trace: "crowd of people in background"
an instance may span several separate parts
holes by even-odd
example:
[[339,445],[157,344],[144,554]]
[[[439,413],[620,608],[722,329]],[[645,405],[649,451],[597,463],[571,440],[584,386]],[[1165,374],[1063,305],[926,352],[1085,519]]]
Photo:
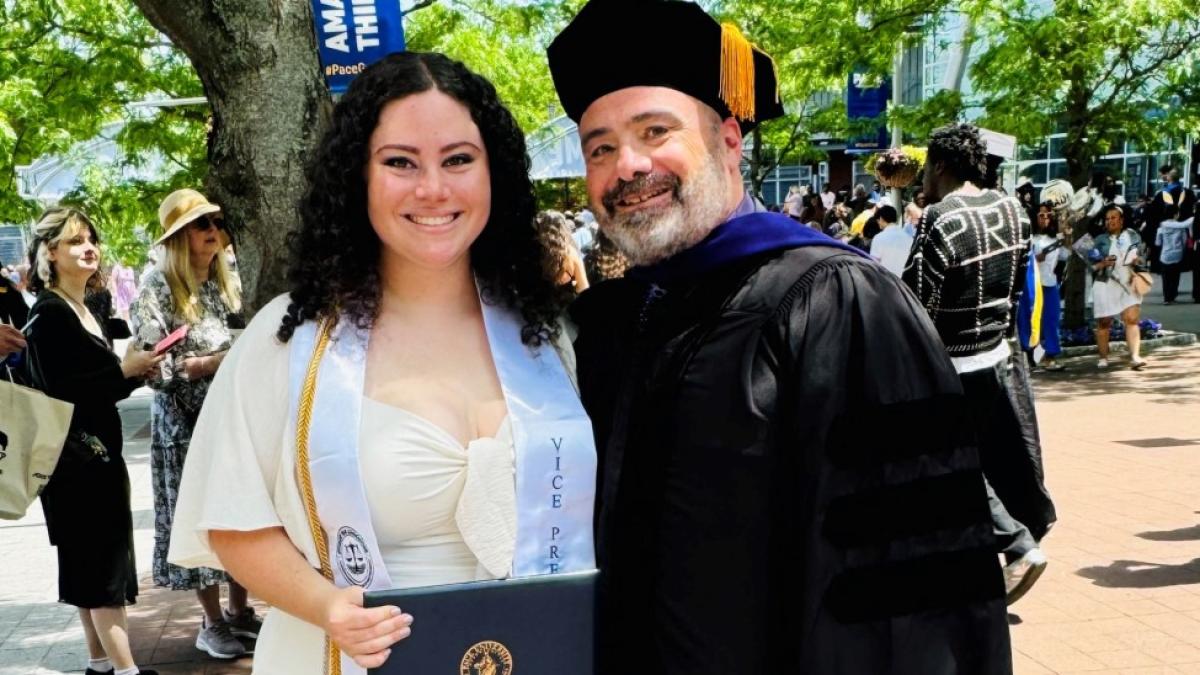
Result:
[[[1139,327],[1141,296],[1133,292],[1129,279],[1140,268],[1161,274],[1165,305],[1177,303],[1181,276],[1193,273],[1192,300],[1200,303],[1200,290],[1194,279],[1200,275],[1200,241],[1194,219],[1196,192],[1180,183],[1178,170],[1166,165],[1160,173],[1161,190],[1142,194],[1132,203],[1125,202],[1120,185],[1112,176],[1097,172],[1078,195],[1086,216],[1085,229],[1093,244],[1087,262],[1087,280],[1100,353],[1099,367],[1107,367],[1110,328],[1115,318],[1122,324],[1134,368],[1141,368]],[[908,262],[919,222],[928,204],[924,190],[918,185],[902,190],[901,208],[891,203],[893,196],[876,182],[869,189],[864,183],[835,189],[827,182],[818,190],[793,184],[781,203],[766,208],[864,251],[899,277]],[[1059,371],[1061,286],[1072,251],[1071,225],[1061,223],[1056,209],[1038,199],[1038,190],[1027,177],[1021,177],[1014,193],[1033,225],[1032,245],[1045,298],[1041,319],[1044,357],[1039,366],[1050,371]],[[539,213],[538,225],[547,245],[561,256],[560,280],[580,293],[599,281],[623,276],[630,263],[598,228],[594,215],[586,207],[576,211],[547,209]],[[84,298],[110,346],[132,337],[127,326],[142,285],[159,267],[155,250],[141,271],[119,263],[103,262]],[[31,267],[26,261],[0,266],[0,283],[29,308],[37,299],[30,289]],[[17,350],[20,336],[0,332],[9,353]],[[226,269],[236,268],[231,245],[225,251]],[[17,324],[14,318],[0,315],[0,326]],[[1125,255],[1113,260],[1111,250]]]
[[[1087,246],[1079,247],[1079,256],[1085,256],[1088,296],[1096,323],[1095,336],[1100,354],[1097,367],[1108,368],[1110,333],[1114,320],[1121,324],[1134,370],[1146,365],[1140,354],[1140,309],[1146,294],[1133,287],[1139,272],[1151,271],[1162,275],[1163,305],[1178,303],[1181,276],[1192,271],[1192,301],[1200,303],[1200,244],[1194,216],[1197,192],[1181,183],[1178,169],[1165,165],[1160,171],[1158,191],[1142,194],[1130,205],[1122,194],[1123,186],[1112,176],[1098,171],[1073,197],[1077,217],[1082,217]],[[902,190],[902,212],[876,181],[870,189],[863,183],[834,190],[828,182],[818,191],[802,185],[792,186],[781,204],[767,206],[803,224],[863,250],[897,275],[902,274],[911,254],[917,229],[929,203],[920,184]],[[1077,238],[1073,232],[1073,222],[1062,222],[1060,206],[1039,199],[1038,188],[1024,175],[1013,192],[1032,225],[1031,252],[1035,259],[1044,300],[1040,308],[1041,342],[1036,365],[1048,371],[1062,370],[1059,328],[1063,301],[1061,287]]]
[[[230,241],[217,206],[192,189],[172,192],[159,208],[162,231],[140,276],[127,266],[102,262],[99,229],[81,210],[68,207],[49,208],[35,224],[27,262],[0,269],[0,355],[7,363],[3,375],[75,405],[68,438],[58,465],[40,498],[59,563],[59,598],[79,608],[89,655],[86,673],[155,673],[134,665],[125,609],[138,595],[133,546],[129,480],[122,453],[121,421],[115,404],[143,385],[155,390],[152,412],[151,472],[155,502],[154,582],[166,588],[195,590],[203,611],[195,646],[217,658],[234,658],[248,651],[238,637],[255,638],[261,621],[247,604],[246,591],[220,570],[179,568],[166,562],[175,499],[191,433],[208,387],[235,332],[242,328],[239,280],[229,267]],[[229,609],[220,608],[221,582],[229,583]]]
[[886,237],[884,249],[890,251],[888,267],[899,273],[895,262],[897,233],[902,232],[907,235],[910,244],[922,211],[926,205],[923,191],[918,188],[908,191],[903,200],[903,218],[900,217],[901,207],[891,203],[891,197],[878,182],[874,182],[870,190],[863,184],[855,185],[852,190],[848,185],[837,191],[828,183],[824,183],[820,191],[810,190],[808,186],[795,185],[791,187],[782,204],[769,206],[768,210],[782,213],[805,225],[870,253],[880,261],[881,255],[872,252],[872,245],[876,236],[892,225],[899,225],[897,229]]

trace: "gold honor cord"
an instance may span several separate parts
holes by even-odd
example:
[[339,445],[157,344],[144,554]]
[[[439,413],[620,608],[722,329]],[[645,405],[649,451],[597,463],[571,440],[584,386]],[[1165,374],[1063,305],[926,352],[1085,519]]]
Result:
[[[320,323],[316,344],[305,377],[300,396],[297,418],[296,445],[297,474],[310,530],[318,553],[321,574],[332,583],[334,580],[326,538],[319,519],[312,483],[309,462],[309,437],[318,371],[321,358],[328,345],[335,321],[327,318]],[[340,652],[327,634],[325,640],[325,675],[341,675]]]

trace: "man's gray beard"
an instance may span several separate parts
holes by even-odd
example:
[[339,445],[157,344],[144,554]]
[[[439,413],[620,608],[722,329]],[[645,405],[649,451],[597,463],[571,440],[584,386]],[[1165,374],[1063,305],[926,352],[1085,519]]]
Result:
[[710,158],[693,179],[681,184],[678,198],[659,208],[641,210],[630,214],[610,216],[603,205],[593,205],[594,214],[604,234],[609,237],[634,266],[643,266],[657,263],[698,244],[719,225],[724,214],[728,179],[722,171],[718,162]]

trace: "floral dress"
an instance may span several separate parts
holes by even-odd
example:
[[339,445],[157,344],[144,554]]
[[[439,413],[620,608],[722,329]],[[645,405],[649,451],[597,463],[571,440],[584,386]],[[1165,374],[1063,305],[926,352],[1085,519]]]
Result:
[[[217,284],[211,280],[201,285],[196,303],[200,320],[190,325],[186,338],[168,351],[158,374],[146,383],[155,390],[152,406],[151,472],[155,507],[155,540],[152,568],[155,585],[176,590],[198,589],[230,580],[223,571],[206,568],[187,569],[167,563],[167,554],[181,476],[193,429],[213,377],[191,380],[184,375],[183,360],[188,357],[209,355],[231,347],[232,334],[228,326],[229,309],[221,297]],[[162,271],[156,268],[147,274],[131,310],[134,338],[142,345],[156,343],[187,322],[175,309],[169,286]]]

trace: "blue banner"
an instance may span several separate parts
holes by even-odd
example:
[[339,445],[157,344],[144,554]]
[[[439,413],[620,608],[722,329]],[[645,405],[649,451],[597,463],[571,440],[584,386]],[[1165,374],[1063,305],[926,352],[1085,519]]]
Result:
[[[877,118],[886,111],[891,92],[891,78],[874,78],[863,72],[851,72],[846,91],[846,101],[847,115],[850,120],[871,119]],[[873,133],[847,139],[846,154],[873,153],[890,147],[890,136],[886,127],[881,123]]]
[[353,78],[371,64],[389,54],[405,50],[405,45],[400,0],[312,0],[314,21],[322,69],[331,92],[343,93]]

